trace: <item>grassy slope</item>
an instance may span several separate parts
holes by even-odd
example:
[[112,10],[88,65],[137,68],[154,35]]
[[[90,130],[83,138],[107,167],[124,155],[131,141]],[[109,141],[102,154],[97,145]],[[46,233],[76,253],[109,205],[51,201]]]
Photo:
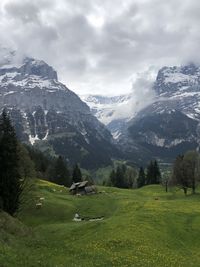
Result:
[[[182,192],[173,192],[166,194],[160,186],[150,186],[137,190],[124,190],[109,188],[103,188],[106,192],[95,196],[75,197],[68,194],[67,190],[49,183],[40,181],[37,187],[37,197],[45,197],[42,209],[35,209],[35,202],[20,214],[20,218],[31,230],[16,221],[14,229],[12,219],[7,225],[5,230],[1,223],[6,214],[0,214],[0,224],[1,228],[0,235],[0,266],[7,267],[29,266],[68,267],[120,266],[143,267],[147,266],[154,267],[200,266],[200,195],[184,197]],[[105,216],[105,220],[97,222],[73,222],[72,218],[76,212],[88,217]]]

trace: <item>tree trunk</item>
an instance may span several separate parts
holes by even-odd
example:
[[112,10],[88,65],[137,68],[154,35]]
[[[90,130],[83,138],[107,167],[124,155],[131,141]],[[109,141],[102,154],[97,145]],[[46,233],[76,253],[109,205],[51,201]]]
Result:
[[192,185],[192,194],[195,194],[195,190],[196,188],[195,184],[195,180],[193,180]]

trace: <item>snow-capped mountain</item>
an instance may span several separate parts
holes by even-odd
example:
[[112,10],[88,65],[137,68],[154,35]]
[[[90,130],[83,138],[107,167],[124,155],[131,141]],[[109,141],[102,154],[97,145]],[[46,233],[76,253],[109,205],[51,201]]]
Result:
[[106,126],[112,134],[115,139],[120,135],[123,128],[125,124],[130,118],[132,103],[131,104],[132,99],[132,95],[130,94],[125,94],[127,95],[123,95],[108,97],[110,96],[92,95],[84,95],[80,96],[83,101],[89,106],[93,115],[97,117],[99,121],[106,125]]
[[105,165],[110,163],[110,158],[116,150],[112,143],[112,136],[102,123],[99,122],[91,113],[89,108],[76,94],[71,91],[63,84],[58,81],[57,74],[55,70],[43,61],[30,58],[25,58],[21,64],[16,64],[12,65],[10,59],[0,67],[0,109],[7,108],[8,111],[15,126],[18,137],[23,141],[34,144],[40,148],[53,154],[62,155],[73,163],[80,162],[83,167],[94,168],[98,166]]
[[141,147],[145,150],[145,154],[147,157],[157,157],[163,159],[172,159],[178,154],[183,153],[187,150],[191,149],[195,149],[199,146],[200,134],[200,67],[190,64],[190,65],[179,67],[164,67],[159,71],[154,85],[154,89],[156,93],[156,97],[153,103],[139,112],[132,120],[128,122],[125,132],[120,138],[119,141],[130,155],[134,154],[136,150],[141,151]]

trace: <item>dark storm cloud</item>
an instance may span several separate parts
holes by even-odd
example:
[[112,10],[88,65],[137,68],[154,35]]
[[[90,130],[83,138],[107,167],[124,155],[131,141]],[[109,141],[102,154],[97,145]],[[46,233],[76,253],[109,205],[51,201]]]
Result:
[[43,59],[56,68],[61,79],[78,92],[107,93],[122,93],[131,89],[130,81],[133,74],[139,72],[144,72],[154,65],[154,69],[164,65],[178,65],[193,61],[198,64],[200,60],[199,46],[200,42],[200,33],[199,29],[200,21],[199,11],[200,7],[200,0],[170,0],[166,1],[156,0],[127,0],[123,1],[115,0],[102,1],[98,0],[90,0],[86,1],[80,0],[37,0],[33,1],[7,0],[1,0],[0,7],[0,24],[2,45],[13,47],[18,50],[18,54],[31,56]]

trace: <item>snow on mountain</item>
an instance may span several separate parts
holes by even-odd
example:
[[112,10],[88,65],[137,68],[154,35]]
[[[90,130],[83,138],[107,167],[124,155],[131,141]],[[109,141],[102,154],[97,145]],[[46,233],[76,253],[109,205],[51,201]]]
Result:
[[101,122],[107,126],[107,127],[111,132],[114,138],[117,139],[118,137],[121,133],[121,129],[124,125],[124,123],[130,119],[132,114],[132,94],[126,94],[128,95],[110,96],[112,97],[97,95],[84,95],[80,96],[83,101],[90,107],[91,111]]
[[127,95],[114,96],[110,97],[97,95],[84,95],[80,96],[83,101],[87,103],[93,113],[100,121],[106,125],[107,125],[114,119],[125,118],[129,117],[127,113],[123,114],[124,113],[119,114],[118,110],[125,105],[129,105],[131,98],[131,93]]
[[70,90],[63,84],[58,81],[57,74],[53,68],[43,61],[30,58],[25,58],[20,64],[16,64],[11,61],[9,56],[9,60],[5,61],[0,68],[0,110],[6,108],[10,115],[18,136],[22,141],[37,145],[50,152],[54,154],[61,155],[73,163],[77,162],[81,163],[83,167],[90,168],[110,164],[113,151],[116,152],[111,135],[104,125],[93,116],[89,108],[75,93]]
[[125,130],[118,140],[119,144],[123,144],[124,149],[129,152],[132,158],[137,148],[141,151],[149,158],[156,157],[167,160],[171,160],[178,154],[184,153],[186,150],[195,149],[200,146],[200,67],[193,64],[179,67],[165,67],[159,70],[156,80],[153,87],[156,93],[156,97],[153,103],[138,112],[136,116],[131,119],[126,125]]

